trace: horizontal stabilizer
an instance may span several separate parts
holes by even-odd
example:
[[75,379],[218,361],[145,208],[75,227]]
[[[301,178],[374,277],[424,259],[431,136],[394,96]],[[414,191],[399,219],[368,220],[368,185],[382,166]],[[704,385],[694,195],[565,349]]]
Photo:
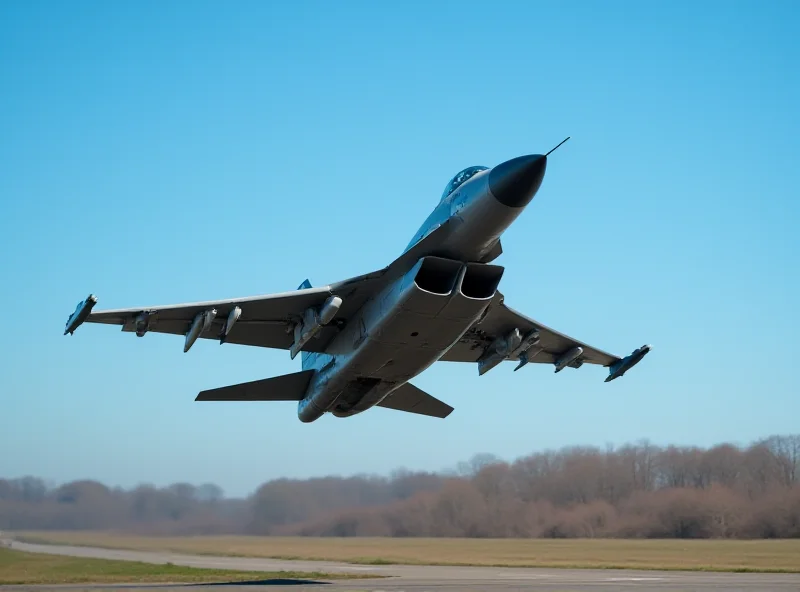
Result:
[[195,401],[299,401],[303,399],[314,371],[315,370],[303,370],[298,372],[279,376],[202,391],[196,397]]
[[453,411],[453,407],[450,406],[409,383],[406,383],[395,390],[387,397],[376,406],[439,418],[445,418]]

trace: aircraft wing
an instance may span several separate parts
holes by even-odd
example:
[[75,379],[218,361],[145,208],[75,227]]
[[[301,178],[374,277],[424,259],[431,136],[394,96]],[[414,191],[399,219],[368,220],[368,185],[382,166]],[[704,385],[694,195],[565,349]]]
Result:
[[[92,294],[78,305],[67,321],[64,334],[72,333],[84,322],[121,326],[122,331],[135,333],[141,337],[148,332],[187,336],[184,351],[188,350],[197,338],[220,339],[220,342],[261,347],[292,350],[294,355],[297,351],[324,352],[334,337],[370,297],[374,296],[388,281],[410,269],[421,256],[434,252],[453,230],[453,223],[448,221],[434,229],[409,248],[389,265],[379,270],[322,287],[311,287],[307,280],[298,290],[248,297],[199,302],[93,311],[97,298]],[[311,318],[306,316],[310,311],[324,316],[322,310],[332,297],[340,298],[339,307],[330,322],[322,322],[322,327],[315,327],[316,333],[301,344],[293,347],[296,337],[294,327]],[[188,337],[190,332],[197,333],[193,340]]]
[[[583,363],[610,366],[621,361],[621,357],[591,346],[548,327],[505,305],[503,295],[499,291],[490,305],[486,316],[472,327],[440,360],[444,361],[467,362],[478,362],[482,358],[488,358],[493,349],[492,345],[505,338],[517,328],[522,339],[538,331],[538,342],[529,349],[526,363],[535,363],[554,364],[565,354],[578,352],[575,348],[583,349],[578,358],[568,365],[576,367]],[[495,359],[521,361],[519,355],[514,355],[514,347],[513,343],[504,357],[502,347]]]
[[[289,349],[294,341],[293,324],[302,320],[305,311],[310,308],[319,308],[333,294],[328,286],[321,288],[311,288],[288,292],[242,298],[168,305],[135,307],[91,312],[84,322],[117,325],[127,332],[141,331],[142,336],[145,332],[185,335],[189,332],[197,315],[209,311],[216,311],[208,326],[199,334],[198,338],[219,339],[231,312],[238,306],[240,312],[225,338],[226,343],[282,349]],[[307,351],[317,351],[319,344],[328,340],[312,340],[303,348]],[[327,332],[337,330],[333,327],[322,327]]]

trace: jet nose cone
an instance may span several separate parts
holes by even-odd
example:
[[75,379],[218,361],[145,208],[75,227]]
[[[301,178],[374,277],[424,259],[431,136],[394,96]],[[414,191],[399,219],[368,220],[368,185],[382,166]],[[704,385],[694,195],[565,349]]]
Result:
[[491,170],[488,180],[490,191],[499,202],[508,207],[517,208],[526,206],[532,199],[540,187],[546,170],[547,159],[545,155],[534,154],[518,157],[499,164]]

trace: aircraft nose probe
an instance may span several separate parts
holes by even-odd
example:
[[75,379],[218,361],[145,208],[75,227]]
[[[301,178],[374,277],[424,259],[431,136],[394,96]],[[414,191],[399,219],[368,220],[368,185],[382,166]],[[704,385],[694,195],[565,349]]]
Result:
[[488,181],[490,191],[499,202],[508,207],[517,208],[526,206],[533,198],[541,186],[546,169],[548,156],[569,139],[568,137],[545,154],[534,154],[517,157],[499,164],[490,171]]
[[518,208],[526,206],[532,199],[540,187],[546,170],[547,159],[545,155],[535,154],[517,157],[502,163],[493,168],[489,174],[488,182],[490,191],[499,202],[507,207]]

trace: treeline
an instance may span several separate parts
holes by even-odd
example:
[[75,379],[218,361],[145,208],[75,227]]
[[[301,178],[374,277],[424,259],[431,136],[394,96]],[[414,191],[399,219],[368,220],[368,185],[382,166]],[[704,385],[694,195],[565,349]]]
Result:
[[131,490],[109,488],[95,481],[77,481],[52,488],[32,477],[0,481],[0,529],[15,530],[111,529],[150,534],[239,534],[330,536],[538,537],[761,538],[800,537],[800,435],[771,437],[741,448],[727,443],[706,449],[695,447],[659,447],[643,442],[618,448],[574,447],[537,453],[508,463],[489,455],[479,455],[450,472],[435,473],[398,471],[386,477],[369,476],[281,479],[266,482],[246,499],[230,499],[215,485],[177,484],[163,488],[143,485]]
[[164,488],[142,485],[131,490],[111,488],[93,480],[81,480],[50,488],[39,478],[25,477],[20,479],[8,480],[0,479],[0,530],[99,530],[114,529],[145,534],[211,534],[229,532],[243,532],[253,505],[249,500],[223,498],[222,491],[218,486],[211,484],[196,487],[189,484],[179,483]]

